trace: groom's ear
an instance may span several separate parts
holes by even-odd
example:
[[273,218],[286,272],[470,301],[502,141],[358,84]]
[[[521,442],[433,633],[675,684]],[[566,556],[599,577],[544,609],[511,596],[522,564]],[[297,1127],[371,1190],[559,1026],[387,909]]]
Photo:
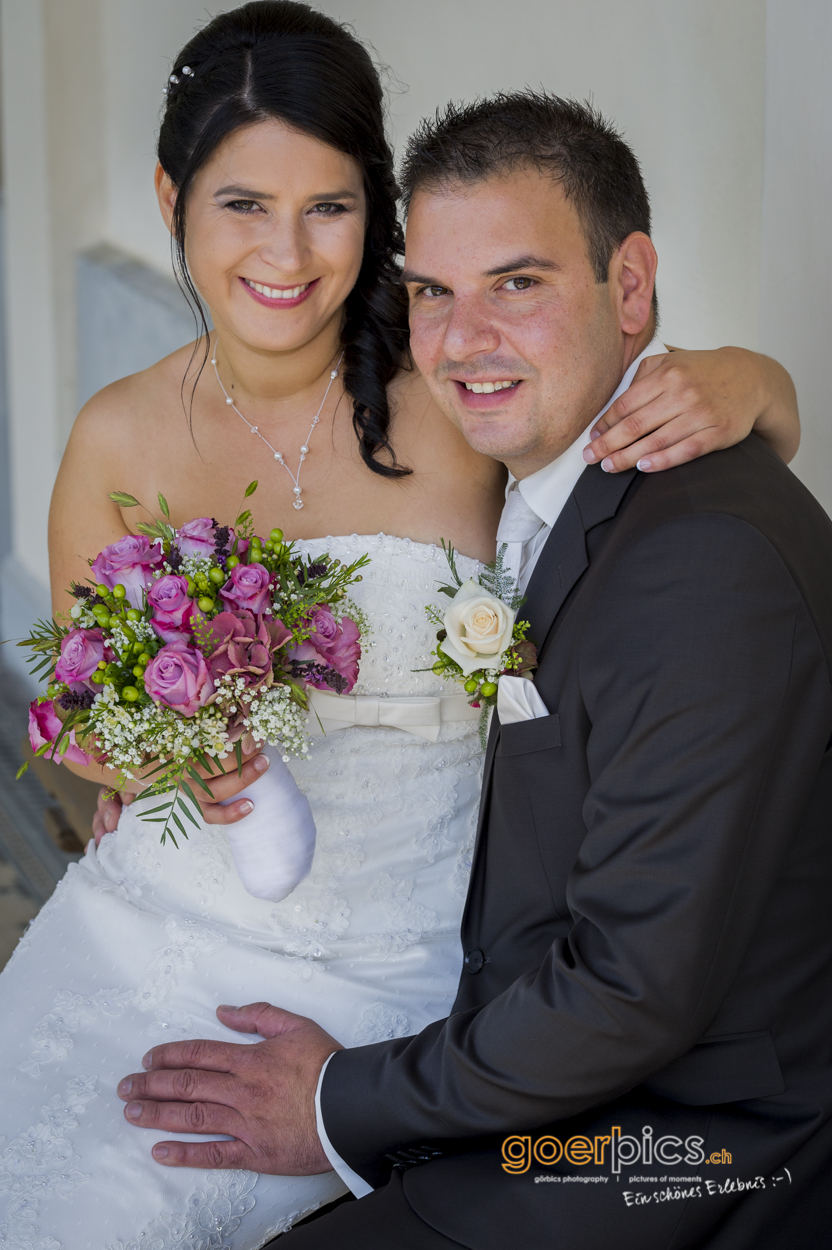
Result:
[[627,236],[611,259],[609,271],[609,281],[611,292],[617,304],[621,329],[626,335],[639,335],[649,323],[652,313],[652,301],[658,260],[656,251],[648,234],[638,231]]

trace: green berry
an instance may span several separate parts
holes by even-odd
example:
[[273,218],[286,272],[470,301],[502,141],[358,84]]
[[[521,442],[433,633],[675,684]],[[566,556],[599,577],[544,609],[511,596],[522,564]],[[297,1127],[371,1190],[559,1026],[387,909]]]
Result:
[[138,622],[142,620],[142,613],[134,608],[132,608],[127,611],[127,620],[134,623]]
[[215,601],[212,597],[205,595],[199,597],[198,602],[198,606],[203,613],[210,613],[213,609],[215,605]]
[[230,570],[236,567],[240,564],[240,559],[236,555],[232,555],[227,558],[226,563],[228,569]]
[[446,665],[442,660],[438,660],[433,664],[432,668],[432,672],[438,676],[444,673]]
[[106,661],[103,660],[98,662],[97,668],[100,670],[104,670],[108,667]]
[[269,536],[271,542],[275,545],[281,544],[284,539],[284,532],[279,528],[273,528]]
[[105,585],[101,584],[97,584],[95,588],[97,592],[100,596],[104,598],[109,597],[110,593],[110,588]]
[[146,652],[142,652],[138,658],[138,663],[146,667],[147,664],[149,664],[152,657]]
[[139,696],[139,690],[134,686],[128,685],[123,688],[121,692],[121,699],[127,702],[134,702],[138,700]]
[[197,589],[196,584],[191,576],[186,576],[187,592],[188,596],[192,598],[195,597]]
[[212,567],[209,573],[210,581],[219,586],[225,583],[226,579],[226,574],[220,567]]
[[142,678],[144,674],[144,667],[138,664],[132,668],[133,675],[137,678]]
[[464,685],[464,690],[469,694],[474,694],[477,690],[479,684],[477,678],[469,678]]
[[97,669],[91,674],[90,679],[94,684],[102,684],[105,680],[105,674],[101,669]]
[[113,588],[112,593],[115,599],[122,600],[126,597],[126,589],[123,584],[116,584]]
[[489,698],[497,693],[497,684],[492,682],[484,682],[481,688],[481,693],[484,698]]

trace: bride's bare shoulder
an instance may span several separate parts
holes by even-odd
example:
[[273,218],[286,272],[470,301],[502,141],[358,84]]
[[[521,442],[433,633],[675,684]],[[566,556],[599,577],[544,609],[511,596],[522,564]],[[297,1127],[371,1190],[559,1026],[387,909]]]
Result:
[[398,459],[418,472],[420,468],[435,470],[437,463],[445,463],[455,474],[461,472],[485,487],[500,487],[505,479],[505,469],[496,461],[474,450],[436,404],[421,374],[416,368],[398,374],[389,388],[392,414],[391,437]]
[[[166,438],[176,438],[180,424],[187,436],[188,425],[182,414],[182,394],[187,399],[191,389],[187,382],[183,393],[182,384],[193,358],[200,364],[202,354],[189,343],[146,369],[113,382],[92,396],[80,411],[73,427],[70,443],[80,447],[95,447],[99,452],[114,453],[125,451],[133,455],[164,429]],[[178,416],[178,421],[171,423],[171,416]]]

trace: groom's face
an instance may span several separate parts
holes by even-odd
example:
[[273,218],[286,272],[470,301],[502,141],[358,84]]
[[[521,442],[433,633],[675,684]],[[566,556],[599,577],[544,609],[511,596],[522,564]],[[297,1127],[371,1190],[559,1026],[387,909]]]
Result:
[[[649,291],[640,322],[622,316],[628,293],[620,256],[613,259],[608,283],[598,283],[588,254],[586,238],[577,211],[552,178],[525,168],[470,185],[420,190],[414,195],[408,216],[405,275],[410,301],[411,346],[414,358],[438,404],[476,450],[503,461],[520,478],[551,462],[576,439],[609,399],[630,361],[649,339]],[[639,246],[650,245],[645,236],[639,236]]]

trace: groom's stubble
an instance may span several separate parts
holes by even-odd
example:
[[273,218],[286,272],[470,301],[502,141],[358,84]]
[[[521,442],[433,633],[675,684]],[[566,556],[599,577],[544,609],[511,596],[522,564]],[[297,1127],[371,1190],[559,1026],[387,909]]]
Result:
[[[412,198],[408,216],[405,271],[410,300],[411,351],[436,402],[474,448],[505,463],[516,477],[525,477],[553,460],[575,441],[611,396],[628,365],[650,340],[654,326],[650,302],[656,255],[646,234],[629,235],[612,259],[607,283],[597,283],[578,211],[551,177],[526,166],[472,184],[419,188]],[[516,383],[489,394],[474,394],[464,383]]]

